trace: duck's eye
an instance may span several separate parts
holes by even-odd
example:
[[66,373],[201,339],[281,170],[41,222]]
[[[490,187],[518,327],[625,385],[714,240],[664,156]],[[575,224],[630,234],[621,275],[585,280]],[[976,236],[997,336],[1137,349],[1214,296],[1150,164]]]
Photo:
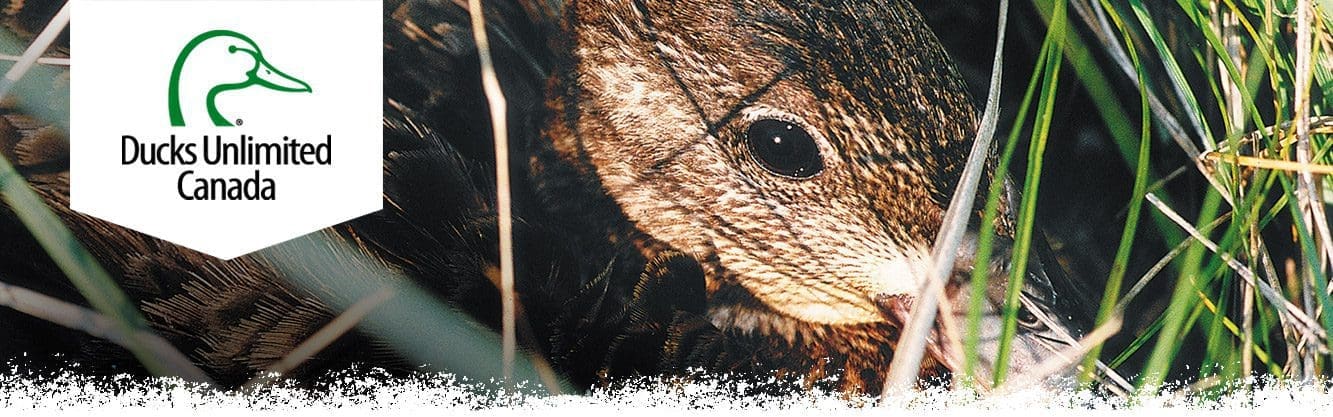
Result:
[[1027,329],[1036,330],[1043,328],[1043,324],[1037,316],[1025,305],[1020,305],[1017,317],[1018,324]]
[[799,125],[786,121],[771,119],[764,119],[753,122],[745,131],[745,140],[751,156],[762,166],[772,174],[795,178],[809,178],[823,170],[823,164],[818,147],[813,138]]

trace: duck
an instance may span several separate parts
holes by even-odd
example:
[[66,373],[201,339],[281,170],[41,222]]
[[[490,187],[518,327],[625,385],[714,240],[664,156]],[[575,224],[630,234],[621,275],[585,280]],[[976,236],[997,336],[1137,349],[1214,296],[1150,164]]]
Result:
[[218,110],[216,101],[219,94],[255,86],[281,92],[312,92],[311,86],[304,81],[289,75],[274,67],[265,57],[258,44],[249,37],[233,30],[217,29],[204,32],[191,39],[179,53],[173,65],[168,86],[168,108],[170,124],[177,127],[186,125],[186,113],[182,106],[202,106],[212,126],[234,126],[237,119],[226,117]]
[[[978,119],[974,103],[944,50],[908,0],[576,1],[518,1],[485,2],[486,30],[493,38],[497,75],[507,98],[514,219],[516,295],[524,317],[522,347],[544,359],[565,380],[583,389],[611,385],[634,377],[690,375],[697,370],[746,378],[811,380],[848,393],[878,393],[928,266],[932,245],[971,145]],[[500,295],[492,278],[499,264],[493,142],[467,6],[457,2],[385,0],[384,209],[318,233],[348,243],[359,253],[402,274],[443,302],[491,329],[500,329]],[[68,210],[68,178],[57,151],[51,157],[20,165],[19,170],[138,304],[154,328],[223,385],[242,384],[283,357],[338,314],[319,294],[293,284],[276,265],[285,255],[281,245],[226,262]],[[1088,328],[1081,298],[1066,278],[1034,256],[1023,284],[1019,327],[1010,355],[1014,374],[1037,368]],[[982,367],[993,366],[998,350],[1017,192],[1008,185],[997,223],[973,227],[945,292],[953,305],[967,305],[977,231],[988,226],[997,232],[979,335]],[[419,367],[372,334],[354,331],[286,375],[299,380],[356,364],[406,371]],[[56,329],[58,336],[27,338],[55,344],[7,348],[61,353],[88,370],[142,371],[123,349]],[[17,222],[0,210],[6,240],[0,278],[58,283],[59,275]],[[962,368],[955,344],[937,330],[930,339],[920,379],[941,381]],[[1005,181],[1003,173],[987,172],[987,181]]]

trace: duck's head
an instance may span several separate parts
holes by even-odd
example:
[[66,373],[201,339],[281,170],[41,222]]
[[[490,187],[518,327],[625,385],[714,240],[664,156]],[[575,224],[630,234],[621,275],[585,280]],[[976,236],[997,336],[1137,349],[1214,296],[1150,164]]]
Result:
[[[934,240],[976,133],[977,115],[959,75],[921,17],[906,0],[747,0],[737,1],[685,0],[672,2],[591,0],[572,3],[573,75],[556,88],[578,107],[566,106],[550,136],[566,159],[588,167],[641,233],[695,257],[706,270],[710,320],[726,331],[778,337],[798,345],[825,344],[810,352],[846,356],[847,376],[872,387],[887,369],[892,348],[925,279]],[[1051,304],[1054,296],[1038,263],[1033,266],[1025,290],[1025,315],[1053,319],[1020,327],[1010,372],[1021,372],[1050,355],[1054,331],[1079,335],[1078,326]],[[1000,319],[995,306],[1003,291],[1008,253],[1000,247],[995,265],[982,333],[982,351],[994,354]],[[967,306],[965,283],[972,270],[969,243],[948,291],[953,305]],[[936,363],[955,368],[961,355],[937,336],[929,350]],[[1001,242],[1013,234],[1007,220],[993,225]]]
[[216,107],[216,96],[223,92],[257,86],[276,91],[289,92],[312,92],[311,86],[305,82],[287,74],[273,66],[265,57],[257,43],[244,34],[229,30],[212,30],[198,35],[186,44],[176,59],[169,82],[168,101],[170,121],[173,126],[185,126],[187,114],[197,113],[201,115],[207,113],[212,123],[217,126],[233,126],[233,120],[223,116]]

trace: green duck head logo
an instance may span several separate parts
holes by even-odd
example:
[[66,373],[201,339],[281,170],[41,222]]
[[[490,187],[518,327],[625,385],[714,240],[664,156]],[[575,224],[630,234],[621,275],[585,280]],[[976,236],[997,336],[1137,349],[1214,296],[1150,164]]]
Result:
[[256,86],[284,92],[312,92],[310,85],[277,69],[265,58],[258,45],[246,35],[230,30],[211,30],[194,37],[181,51],[175,61],[168,86],[168,103],[171,126],[186,126],[186,113],[197,119],[204,111],[214,126],[235,126],[233,120],[223,115],[216,106],[216,98],[220,93]]

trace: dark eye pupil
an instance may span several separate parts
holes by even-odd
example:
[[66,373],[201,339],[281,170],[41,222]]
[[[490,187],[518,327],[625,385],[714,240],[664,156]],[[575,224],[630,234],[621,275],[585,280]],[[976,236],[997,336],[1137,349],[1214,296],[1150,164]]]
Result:
[[824,169],[818,148],[812,137],[798,125],[781,120],[765,119],[754,122],[747,129],[745,138],[750,152],[754,159],[769,172],[779,175],[796,178],[809,178]]
[[1020,306],[1017,317],[1018,322],[1022,325],[1028,328],[1038,328],[1041,324],[1037,316],[1030,311],[1026,306]]

